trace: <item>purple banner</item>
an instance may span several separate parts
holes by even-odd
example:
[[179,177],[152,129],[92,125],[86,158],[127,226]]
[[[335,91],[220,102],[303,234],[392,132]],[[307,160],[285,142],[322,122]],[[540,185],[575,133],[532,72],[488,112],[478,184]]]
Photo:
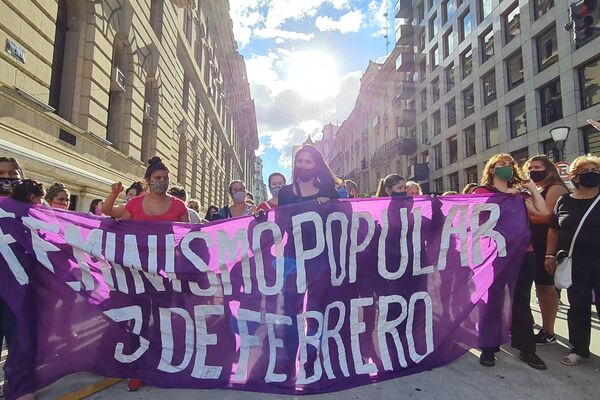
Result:
[[139,378],[152,386],[188,388],[227,388],[285,394],[303,394],[335,391],[431,369],[455,360],[471,348],[497,346],[507,341],[510,292],[530,238],[523,198],[497,194],[435,198],[425,197],[331,201],[323,206],[312,202],[274,209],[262,218],[248,217],[204,225],[127,222],[27,205],[7,199],[0,199],[0,295],[17,320],[17,334],[12,341],[6,366],[8,399],[43,387],[68,374],[85,370],[112,377]]

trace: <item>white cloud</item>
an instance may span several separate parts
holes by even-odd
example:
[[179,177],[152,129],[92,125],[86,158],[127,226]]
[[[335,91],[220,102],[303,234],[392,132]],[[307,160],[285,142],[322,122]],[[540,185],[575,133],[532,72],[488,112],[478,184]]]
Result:
[[337,21],[327,16],[318,16],[315,22],[316,27],[321,31],[340,31],[340,33],[356,32],[360,30],[364,16],[360,10],[354,10],[345,14]]
[[310,41],[315,37],[313,33],[306,34],[308,33],[297,32],[273,28],[266,28],[264,29],[256,30],[254,33],[256,37],[266,39],[271,38],[275,38],[280,40],[295,40]]
[[382,37],[388,34],[386,27],[389,27],[389,21],[390,15],[394,11],[390,10],[389,0],[374,0],[369,3],[368,9],[371,15],[372,22],[377,29],[377,31],[373,33],[373,36],[378,37]]
[[259,143],[259,147],[256,151],[255,149],[255,156],[258,157],[262,156],[265,152],[266,146],[264,143]]

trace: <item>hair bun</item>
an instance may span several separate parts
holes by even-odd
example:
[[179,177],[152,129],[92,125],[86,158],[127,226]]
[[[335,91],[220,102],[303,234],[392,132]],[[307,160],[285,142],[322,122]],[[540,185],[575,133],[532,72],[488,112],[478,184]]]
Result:
[[162,161],[159,156],[154,156],[148,161],[148,165],[153,165],[161,163]]

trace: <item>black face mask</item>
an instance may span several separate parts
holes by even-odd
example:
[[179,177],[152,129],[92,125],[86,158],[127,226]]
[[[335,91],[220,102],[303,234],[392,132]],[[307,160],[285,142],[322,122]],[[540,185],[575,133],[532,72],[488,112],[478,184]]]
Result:
[[297,177],[300,181],[307,182],[316,177],[316,172],[317,172],[315,168],[309,169],[296,168],[295,173]]
[[393,197],[397,197],[406,196],[407,194],[406,190],[401,192],[392,192],[391,195]]
[[546,170],[540,171],[535,171],[531,170],[533,171],[529,171],[529,176],[532,181],[536,183],[543,181],[547,176],[548,175]]
[[13,186],[21,181],[20,180],[19,178],[0,178],[0,195],[5,196],[10,195],[12,191]]
[[599,172],[595,172],[589,171],[590,172],[585,172],[578,175],[579,177],[579,184],[585,187],[590,188],[594,188],[600,186],[600,174]]

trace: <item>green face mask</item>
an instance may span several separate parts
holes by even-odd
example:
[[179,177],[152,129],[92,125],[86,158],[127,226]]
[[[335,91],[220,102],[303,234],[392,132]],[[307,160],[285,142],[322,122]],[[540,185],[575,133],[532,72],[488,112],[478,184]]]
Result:
[[497,167],[495,170],[494,174],[499,178],[508,182],[512,180],[514,172],[512,166],[503,166],[501,167]]

